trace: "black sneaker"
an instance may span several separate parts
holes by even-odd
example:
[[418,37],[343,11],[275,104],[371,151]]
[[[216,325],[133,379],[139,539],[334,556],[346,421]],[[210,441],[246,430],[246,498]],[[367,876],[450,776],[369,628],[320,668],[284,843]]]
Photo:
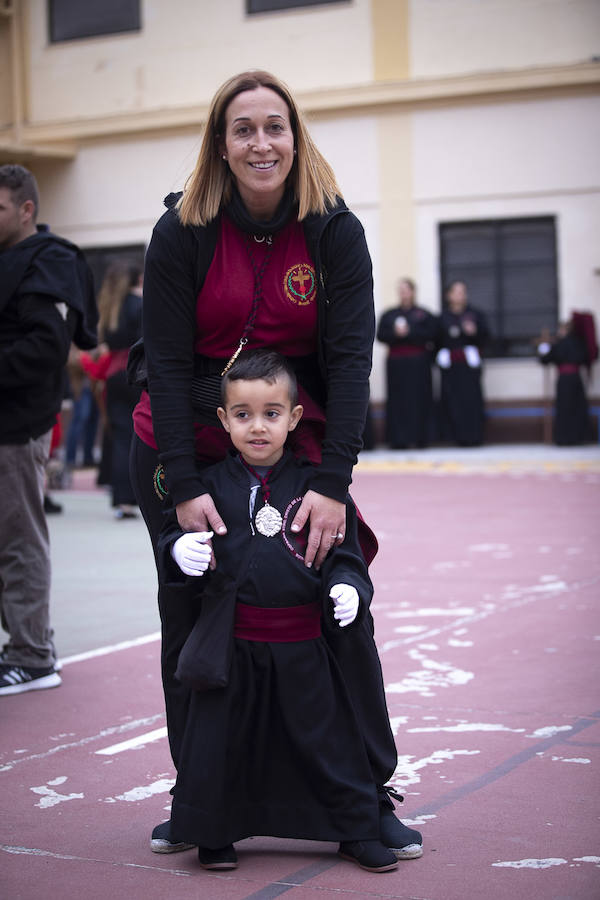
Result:
[[380,838],[383,844],[391,850],[398,859],[411,859],[418,858],[423,855],[422,836],[420,832],[407,826],[398,819],[390,807],[382,806],[380,810]]
[[2,663],[0,667],[0,695],[16,694],[28,691],[45,689],[60,686],[61,678],[53,666],[42,668],[24,667],[13,664]]
[[59,514],[63,512],[63,506],[55,502],[49,495],[45,494],[43,503],[44,511],[47,515],[50,514]]
[[237,868],[237,855],[232,843],[222,848],[214,849],[198,847],[198,856],[201,867],[208,870],[228,870]]
[[342,842],[339,847],[339,855],[344,859],[357,863],[362,869],[372,872],[385,872],[395,870],[398,865],[398,860],[393,852],[379,841],[374,840],[366,841]]
[[170,828],[170,820],[157,825],[153,830],[150,845],[152,852],[159,853],[173,853],[192,849],[196,846],[194,844],[171,839]]

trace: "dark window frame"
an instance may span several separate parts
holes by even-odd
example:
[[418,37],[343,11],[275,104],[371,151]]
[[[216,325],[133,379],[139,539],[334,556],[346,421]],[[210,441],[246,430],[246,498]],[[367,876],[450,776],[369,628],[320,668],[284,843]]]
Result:
[[106,9],[111,6],[111,0],[47,0],[48,39],[50,44],[56,44],[79,40],[140,32],[142,28],[141,0],[112,0],[112,8]]
[[127,261],[143,269],[147,244],[139,242],[135,244],[80,247],[92,272],[96,296],[100,288],[106,271],[111,264],[117,261]]
[[273,12],[283,12],[296,9],[345,4],[348,5],[351,0],[246,0],[246,15],[254,15]]
[[[544,326],[554,332],[558,326],[559,299],[558,288],[557,219],[554,215],[448,221],[438,223],[438,238],[443,306],[445,289],[450,282],[458,280],[464,281],[468,288],[475,277],[492,279],[493,308],[478,301],[476,291],[469,289],[469,301],[487,315],[492,334],[486,355],[493,358],[521,359],[535,356],[535,340]],[[519,311],[509,309],[507,281],[519,272],[535,281],[535,268],[543,271],[538,282],[550,296],[550,303],[543,308],[538,304]],[[492,230],[494,237],[490,240],[491,260],[479,261],[448,262],[449,246],[453,240],[455,249],[459,239],[458,232],[463,231],[463,240],[473,237],[477,230]],[[547,243],[549,255],[529,258],[517,255],[507,259],[503,245],[511,236],[510,231],[525,227],[532,229],[538,227],[537,239]],[[526,328],[517,334],[510,332],[518,323],[519,316],[528,316],[532,321],[537,319],[536,329]],[[536,239],[535,230],[528,235],[531,240]],[[450,230],[454,232],[453,237],[448,237]],[[512,235],[513,240],[519,237]]]

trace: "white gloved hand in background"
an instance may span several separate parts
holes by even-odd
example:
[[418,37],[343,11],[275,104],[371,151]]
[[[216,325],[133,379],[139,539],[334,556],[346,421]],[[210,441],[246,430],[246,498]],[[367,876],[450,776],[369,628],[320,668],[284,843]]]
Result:
[[338,622],[340,627],[344,627],[352,623],[355,619],[357,615],[359,606],[359,597],[356,589],[352,586],[341,583],[332,586],[329,595],[334,600],[334,617]]
[[464,352],[466,361],[469,367],[474,368],[480,367],[481,363],[481,359],[480,354],[478,348],[473,345],[468,345],[464,347]]
[[436,357],[436,361],[439,367],[443,369],[449,368],[451,364],[451,359],[450,350],[447,348],[443,348],[438,351]]
[[183,573],[190,576],[202,576],[209,566],[212,553],[212,549],[208,544],[213,535],[213,531],[208,532],[189,532],[182,535],[173,545],[171,549],[171,555]]

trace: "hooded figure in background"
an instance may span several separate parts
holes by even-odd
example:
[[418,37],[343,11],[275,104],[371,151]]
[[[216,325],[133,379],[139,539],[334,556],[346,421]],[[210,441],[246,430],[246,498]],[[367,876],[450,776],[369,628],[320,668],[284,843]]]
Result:
[[580,444],[590,439],[590,424],[588,404],[584,382],[581,373],[581,366],[587,368],[589,376],[592,365],[598,357],[598,350],[594,317],[589,312],[573,312],[570,320],[559,327],[557,335],[552,337],[544,333],[538,344],[538,351],[540,362],[545,365],[553,363],[557,366],[558,374],[556,385],[555,413],[553,425],[553,439],[556,444],[562,446],[570,446]]

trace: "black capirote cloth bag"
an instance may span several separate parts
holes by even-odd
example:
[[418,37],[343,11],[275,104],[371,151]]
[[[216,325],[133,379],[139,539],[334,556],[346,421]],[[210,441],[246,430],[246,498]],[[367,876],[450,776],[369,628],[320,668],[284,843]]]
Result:
[[233,637],[237,586],[237,581],[222,573],[211,572],[201,596],[201,610],[193,627],[180,652],[175,676],[180,682],[197,691],[206,691],[227,687],[229,679],[233,647]]

